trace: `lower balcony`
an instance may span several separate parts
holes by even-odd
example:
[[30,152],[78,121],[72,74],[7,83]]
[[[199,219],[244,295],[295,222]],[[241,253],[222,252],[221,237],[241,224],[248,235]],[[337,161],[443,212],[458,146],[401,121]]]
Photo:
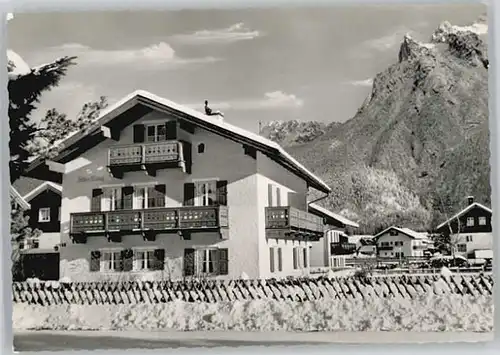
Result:
[[284,207],[266,207],[266,236],[269,238],[285,238],[311,240],[319,240],[324,235],[324,228],[323,219],[317,216],[290,206]]
[[380,251],[391,251],[395,248],[392,246],[379,246],[378,249]]
[[204,206],[196,207],[191,206],[187,207],[143,209],[144,210],[121,210],[101,212],[94,212],[72,213],[70,219],[70,235],[75,243],[85,243],[88,236],[105,235],[109,241],[120,242],[123,234],[141,234],[147,240],[154,240],[157,233],[177,233],[185,239],[190,239],[190,234],[194,232],[211,231],[219,232],[222,239],[228,239],[228,208],[224,206]]
[[331,246],[331,254],[334,255],[343,255],[352,254],[356,252],[357,246],[355,243],[332,243]]

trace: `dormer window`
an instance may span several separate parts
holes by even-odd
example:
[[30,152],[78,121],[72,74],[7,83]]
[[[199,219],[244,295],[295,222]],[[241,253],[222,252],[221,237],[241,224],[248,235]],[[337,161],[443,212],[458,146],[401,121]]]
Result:
[[474,226],[474,217],[467,217],[466,225],[467,227],[471,227]]
[[480,218],[479,216],[479,225],[481,226],[485,226],[486,224],[486,218],[485,216],[481,216]]

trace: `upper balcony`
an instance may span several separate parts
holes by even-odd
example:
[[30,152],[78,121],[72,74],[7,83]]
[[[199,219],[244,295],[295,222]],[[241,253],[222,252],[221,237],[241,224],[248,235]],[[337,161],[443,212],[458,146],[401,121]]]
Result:
[[378,248],[377,249],[381,251],[390,251],[394,250],[394,247],[393,246],[389,246],[383,245],[385,246],[378,246]]
[[88,236],[97,235],[104,235],[110,240],[119,242],[123,234],[142,234],[145,239],[154,240],[157,233],[178,233],[185,239],[190,239],[190,232],[215,231],[220,233],[221,238],[227,239],[228,217],[228,206],[184,206],[175,208],[158,208],[130,210],[123,210],[94,212],[72,213],[70,217],[70,234],[75,242],[85,243]]
[[284,207],[266,207],[266,236],[269,238],[283,238],[289,236],[292,238],[307,238],[310,240],[319,240],[324,235],[324,226],[322,218],[307,212],[290,206]]
[[189,142],[174,140],[152,143],[139,143],[127,145],[119,145],[109,148],[108,153],[108,170],[115,178],[122,178],[125,172],[144,170],[151,176],[155,176],[158,169],[180,168],[184,173],[191,173],[191,145]]

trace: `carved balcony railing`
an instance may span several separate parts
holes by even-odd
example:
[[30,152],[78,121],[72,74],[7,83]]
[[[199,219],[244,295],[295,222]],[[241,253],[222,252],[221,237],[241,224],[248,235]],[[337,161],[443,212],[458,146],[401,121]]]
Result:
[[142,144],[136,144],[116,146],[110,147],[108,151],[108,170],[119,179],[124,172],[141,170],[145,170],[152,175],[155,175],[156,170],[168,168],[180,168],[185,172],[190,173],[191,159],[191,146],[189,142],[179,141],[162,141],[162,142]]
[[266,207],[266,228],[268,237],[288,236],[302,238],[307,237],[313,240],[323,237],[324,227],[323,219],[317,216],[290,206],[284,207]]
[[351,254],[356,252],[357,246],[355,243],[331,243],[331,254],[334,255],[340,255]]
[[[228,228],[228,208],[225,206],[201,206],[199,207],[189,206],[184,207],[160,208],[156,208],[136,210],[122,210],[99,212],[71,213],[70,234],[74,236],[80,236],[98,235],[112,233],[126,234],[143,233],[159,233],[192,232],[208,230],[220,230]],[[225,238],[222,234],[221,237]]]

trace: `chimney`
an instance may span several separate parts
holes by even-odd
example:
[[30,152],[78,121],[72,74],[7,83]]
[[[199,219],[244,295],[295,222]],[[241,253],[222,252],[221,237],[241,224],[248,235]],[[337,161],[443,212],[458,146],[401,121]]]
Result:
[[474,202],[474,196],[468,196],[467,198],[468,204],[469,206],[473,204]]

